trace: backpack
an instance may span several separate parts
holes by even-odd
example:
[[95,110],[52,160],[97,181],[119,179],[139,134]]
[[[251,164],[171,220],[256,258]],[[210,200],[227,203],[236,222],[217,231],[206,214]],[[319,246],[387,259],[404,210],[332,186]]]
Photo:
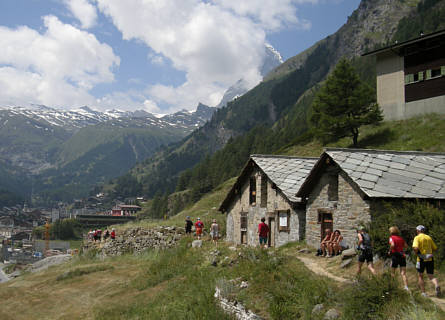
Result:
[[368,251],[372,249],[371,240],[371,239],[368,233],[363,232],[361,235],[362,235],[363,240],[360,246],[360,249],[364,251]]

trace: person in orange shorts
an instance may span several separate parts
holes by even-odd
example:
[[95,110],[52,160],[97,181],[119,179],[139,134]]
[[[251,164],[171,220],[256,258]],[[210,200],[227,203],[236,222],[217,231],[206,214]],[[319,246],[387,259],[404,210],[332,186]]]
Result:
[[197,221],[195,224],[196,234],[198,238],[199,241],[201,238],[202,233],[203,231],[204,225],[202,221],[201,221],[199,217],[198,216]]

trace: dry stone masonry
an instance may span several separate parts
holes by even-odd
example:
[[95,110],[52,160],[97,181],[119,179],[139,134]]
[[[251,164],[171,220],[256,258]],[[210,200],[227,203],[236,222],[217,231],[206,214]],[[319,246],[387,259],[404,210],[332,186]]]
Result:
[[[102,256],[110,256],[121,255],[125,253],[130,253],[139,254],[148,249],[166,249],[175,247],[185,233],[184,228],[176,227],[171,227],[160,226],[149,229],[139,227],[128,229],[117,235],[116,240],[107,240],[103,245],[99,245],[99,249]],[[96,244],[90,243],[83,248],[87,250],[91,248],[98,248]]]

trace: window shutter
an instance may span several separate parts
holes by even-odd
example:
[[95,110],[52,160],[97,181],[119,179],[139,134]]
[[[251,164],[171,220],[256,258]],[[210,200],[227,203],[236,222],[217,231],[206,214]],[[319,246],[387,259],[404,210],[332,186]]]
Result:
[[419,81],[423,81],[424,80],[424,76],[423,71],[422,71],[418,73],[418,79]]
[[427,70],[426,71],[426,80],[428,80],[432,78],[432,73],[431,69]]
[[410,75],[408,74],[406,75],[405,76],[405,84],[409,84],[410,82]]
[[441,66],[441,76],[445,76],[445,66]]

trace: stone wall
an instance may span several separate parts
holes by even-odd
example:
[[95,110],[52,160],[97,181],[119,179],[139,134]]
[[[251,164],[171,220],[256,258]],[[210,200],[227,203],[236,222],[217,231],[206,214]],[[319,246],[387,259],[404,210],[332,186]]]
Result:
[[[275,246],[280,246],[292,241],[302,240],[304,228],[304,211],[295,210],[289,201],[285,198],[283,194],[274,187],[272,182],[255,167],[252,171],[250,177],[255,177],[256,181],[256,202],[250,205],[250,184],[249,177],[245,179],[243,185],[241,186],[239,195],[234,197],[227,211],[227,240],[237,244],[241,244],[241,213],[247,214],[247,244],[253,246],[258,245],[258,236],[257,232],[258,226],[262,217],[266,217],[266,223],[269,223],[269,218],[275,219],[271,226],[271,232]],[[289,220],[289,231],[280,231],[278,224],[279,222],[278,211],[285,211],[289,210],[290,219]],[[262,179],[266,179],[267,183],[266,189],[260,187]],[[267,202],[261,200],[264,190],[267,190]],[[261,206],[262,202],[265,206]]]
[[357,241],[356,227],[362,223],[366,223],[370,221],[370,200],[364,200],[361,192],[342,170],[338,174],[338,196],[337,200],[331,200],[328,193],[329,185],[332,181],[332,173],[324,172],[309,195],[306,207],[306,240],[308,244],[315,247],[319,247],[321,235],[321,225],[318,220],[318,215],[320,210],[328,211],[332,213],[333,219],[333,229],[339,229],[350,248],[353,247]]
[[217,287],[216,287],[214,296],[217,300],[221,308],[227,313],[233,315],[236,319],[241,320],[260,320],[263,319],[252,312],[253,311],[248,310],[241,304],[236,301],[230,301],[221,295],[221,290]]
[[137,228],[131,228],[117,234],[116,239],[114,240],[109,239],[100,243],[89,242],[88,244],[84,246],[84,250],[88,250],[92,248],[99,250],[102,256],[106,256],[121,255],[125,253],[129,253],[139,254],[148,249],[165,249],[173,247],[177,244],[185,233],[184,228],[176,227],[167,227],[159,226],[151,229],[147,229],[139,227]]

